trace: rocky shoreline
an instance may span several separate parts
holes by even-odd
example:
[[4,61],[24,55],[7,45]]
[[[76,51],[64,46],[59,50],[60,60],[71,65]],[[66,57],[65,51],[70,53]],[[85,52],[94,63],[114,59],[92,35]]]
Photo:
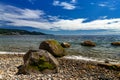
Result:
[[98,62],[87,61],[81,60],[77,60],[62,58],[57,58],[60,64],[59,68],[59,72],[54,74],[39,74],[23,75],[24,74],[18,75],[16,74],[18,71],[17,67],[23,64],[23,54],[0,54],[0,80],[120,80],[120,71],[119,69],[117,70],[110,68],[107,69],[106,67],[102,66],[98,66]]

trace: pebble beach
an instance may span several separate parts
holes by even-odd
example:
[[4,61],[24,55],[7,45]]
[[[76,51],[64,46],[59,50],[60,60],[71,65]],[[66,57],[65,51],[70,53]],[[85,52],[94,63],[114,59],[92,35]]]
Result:
[[79,60],[63,58],[58,58],[58,60],[60,64],[58,73],[52,74],[39,74],[23,75],[24,74],[17,75],[18,70],[17,67],[23,64],[23,55],[25,54],[0,54],[0,80],[120,80],[120,71],[118,70],[107,69],[103,67],[97,66],[98,62],[92,61]]

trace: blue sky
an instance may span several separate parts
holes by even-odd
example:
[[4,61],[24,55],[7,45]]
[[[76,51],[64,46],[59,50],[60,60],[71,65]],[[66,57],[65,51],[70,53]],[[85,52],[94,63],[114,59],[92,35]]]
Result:
[[77,35],[82,34],[95,35],[93,34],[104,35],[116,34],[119,35],[120,33],[120,0],[0,0],[0,27],[3,28],[10,28],[23,29],[35,31],[40,31],[45,33],[56,34],[72,35],[75,34]]

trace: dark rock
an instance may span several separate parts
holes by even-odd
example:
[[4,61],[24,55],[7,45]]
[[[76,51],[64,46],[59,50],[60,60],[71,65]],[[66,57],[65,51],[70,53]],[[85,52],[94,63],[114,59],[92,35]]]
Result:
[[18,69],[18,74],[25,74],[40,73],[56,73],[58,69],[59,64],[57,60],[57,59],[54,58],[48,51],[44,50],[40,50],[42,49],[38,50],[30,50],[25,54],[23,58],[24,62],[24,63],[25,64],[18,67],[19,71]]
[[109,60],[107,59],[103,62],[108,63],[109,63]]
[[54,40],[48,40],[44,41],[40,44],[39,49],[43,49],[48,51],[49,52],[55,57],[61,57],[66,55],[64,48],[60,45],[58,41]]
[[61,46],[64,48],[69,48],[71,46],[70,43],[66,42],[62,42],[64,43],[61,43]]
[[118,46],[120,46],[120,42],[112,42],[111,45]]
[[88,40],[86,41],[85,41],[82,43],[80,44],[83,46],[95,46],[97,45],[93,42]]

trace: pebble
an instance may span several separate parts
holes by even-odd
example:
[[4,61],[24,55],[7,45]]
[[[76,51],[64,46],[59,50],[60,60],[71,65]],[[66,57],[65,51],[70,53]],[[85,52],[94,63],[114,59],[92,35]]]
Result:
[[20,74],[22,75],[16,75],[17,71],[18,71],[17,66],[21,65],[23,64],[23,60],[22,56],[20,57],[21,56],[16,57],[18,56],[13,56],[11,57],[0,57],[0,79],[7,80],[94,80],[107,79],[116,80],[120,80],[120,75],[119,71],[116,71],[103,68],[96,65],[96,63],[92,62],[88,62],[80,60],[72,60],[63,58],[59,59],[58,60],[60,64],[59,68],[59,72],[55,74],[40,74],[26,75]]
[[0,73],[0,79],[3,79],[2,75]]

